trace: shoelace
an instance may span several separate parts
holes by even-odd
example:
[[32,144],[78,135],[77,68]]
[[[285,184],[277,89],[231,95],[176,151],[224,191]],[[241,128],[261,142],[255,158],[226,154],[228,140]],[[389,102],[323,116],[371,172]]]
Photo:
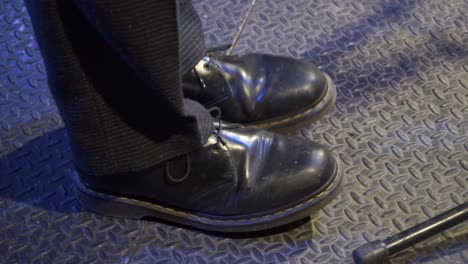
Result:
[[[221,111],[219,107],[213,107],[208,110],[209,112],[217,123],[214,128],[213,133],[216,137],[218,139],[218,143],[221,142],[225,147],[226,143],[224,140],[221,135],[222,130],[221,115]],[[171,182],[175,183],[179,183],[185,180],[189,175],[191,168],[190,158],[190,154],[186,154],[184,155],[186,162],[186,170],[183,177],[179,178],[176,178],[171,175],[170,166],[170,161],[166,162],[165,165],[165,172],[167,177]],[[213,112],[217,112],[214,115]]]
[[[221,135],[222,130],[221,115],[221,111],[219,107],[213,107],[208,110],[211,115],[212,115],[214,119],[217,123],[217,126],[215,125],[213,133],[224,146],[226,145],[226,143]],[[214,114],[213,116],[213,112],[216,112],[215,116]]]
[[[222,44],[218,46],[212,47],[207,49],[207,55],[202,58],[204,59],[201,59],[205,61],[204,68],[208,69],[212,66],[216,66],[211,61],[212,54],[215,54],[220,53],[223,51],[229,50],[232,46],[230,43],[225,43],[227,44]],[[202,88],[206,88],[206,84],[199,74],[197,70],[194,67],[194,72]]]
[[185,154],[184,156],[186,159],[186,168],[187,168],[183,177],[179,178],[175,178],[171,175],[170,170],[170,161],[167,161],[165,164],[165,172],[168,179],[174,183],[179,183],[185,180],[188,176],[191,169],[190,156],[189,154]]

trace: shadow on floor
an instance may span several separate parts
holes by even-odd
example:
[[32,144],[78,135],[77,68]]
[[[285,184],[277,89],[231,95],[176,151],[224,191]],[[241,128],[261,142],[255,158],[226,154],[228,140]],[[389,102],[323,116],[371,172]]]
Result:
[[361,50],[357,53],[366,53],[366,49],[358,49],[374,41],[373,34],[385,27],[389,29],[382,41],[393,41],[391,30],[409,30],[405,27],[395,28],[387,26],[391,24],[401,25],[406,23],[411,24],[413,10],[420,4],[416,1],[393,1],[389,3],[384,3],[377,9],[375,14],[363,18],[356,22],[342,27],[338,27],[327,35],[332,37],[328,40],[320,41],[320,45],[297,56],[308,59],[324,66],[323,70],[335,79],[346,83],[337,83],[341,95],[350,97],[353,90],[364,90],[372,93],[383,88],[387,88],[393,84],[398,83],[408,78],[417,76],[423,83],[427,81],[416,74],[423,74],[435,65],[439,64],[442,59],[450,63],[459,62],[468,56],[468,49],[463,40],[458,39],[451,34],[447,33],[444,28],[436,29],[415,28],[420,36],[427,40],[421,47],[421,43],[416,43],[409,39],[405,40],[398,40],[399,46],[391,45],[392,49],[385,55],[380,54],[380,58],[372,63],[367,63],[366,59],[371,54],[360,54],[352,60],[346,58],[346,54]]
[[0,198],[14,201],[50,210],[66,213],[73,213],[81,211],[76,199],[74,188],[71,181],[70,175],[73,170],[73,164],[70,149],[68,142],[68,136],[65,129],[61,129],[47,133],[40,137],[32,140],[28,142],[22,147],[1,158],[0,159]]

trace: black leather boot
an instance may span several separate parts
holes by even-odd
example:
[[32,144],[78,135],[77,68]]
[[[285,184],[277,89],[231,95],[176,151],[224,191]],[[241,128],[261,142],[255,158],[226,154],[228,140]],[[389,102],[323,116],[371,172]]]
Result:
[[81,200],[92,210],[106,215],[139,219],[145,217],[154,217],[168,221],[207,230],[226,232],[241,232],[267,229],[299,220],[309,215],[321,205],[327,202],[337,190],[342,178],[342,173],[335,159],[324,146],[303,139],[285,136],[262,130],[224,123],[222,127],[218,126],[202,149],[141,172],[117,175],[100,176],[82,175],[75,177]]
[[209,108],[215,106],[220,108],[223,114],[223,120],[243,124],[250,127],[265,128],[276,128],[280,130],[300,127],[318,119],[327,113],[333,107],[336,97],[336,89],[331,79],[312,64],[294,59],[262,54],[251,54],[240,57],[210,54],[202,59],[193,70],[183,78],[184,93],[186,97],[197,101]]

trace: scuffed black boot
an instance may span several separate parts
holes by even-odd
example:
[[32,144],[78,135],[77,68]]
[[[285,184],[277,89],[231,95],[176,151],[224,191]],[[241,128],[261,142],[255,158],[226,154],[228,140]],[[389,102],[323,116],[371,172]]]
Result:
[[224,123],[218,126],[202,149],[140,172],[118,175],[96,176],[82,174],[75,177],[81,200],[92,210],[106,215],[138,219],[145,217],[153,217],[180,224],[207,230],[226,232],[240,232],[262,230],[280,226],[304,218],[329,200],[336,192],[342,178],[342,173],[335,159],[324,146],[303,139],[276,134],[262,130]]
[[281,130],[300,127],[318,119],[324,115],[333,107],[336,97],[336,89],[330,77],[308,62],[283,57],[261,54],[249,54],[241,57],[210,54],[202,59],[183,79],[184,95],[189,98],[199,102],[208,108],[215,106],[220,108],[223,113],[223,119],[230,122],[241,123],[249,127],[270,128]]

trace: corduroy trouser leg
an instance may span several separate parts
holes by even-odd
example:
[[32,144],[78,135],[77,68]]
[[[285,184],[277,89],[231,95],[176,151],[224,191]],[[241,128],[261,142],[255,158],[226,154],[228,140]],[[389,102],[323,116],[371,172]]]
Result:
[[201,23],[189,0],[26,0],[26,5],[31,16],[33,27],[46,67],[50,88],[69,132],[77,169],[91,175],[105,175],[143,170],[175,157],[195,150],[203,146],[212,131],[212,120],[207,110],[197,103],[183,98],[181,83],[181,76],[195,65],[205,52]]

